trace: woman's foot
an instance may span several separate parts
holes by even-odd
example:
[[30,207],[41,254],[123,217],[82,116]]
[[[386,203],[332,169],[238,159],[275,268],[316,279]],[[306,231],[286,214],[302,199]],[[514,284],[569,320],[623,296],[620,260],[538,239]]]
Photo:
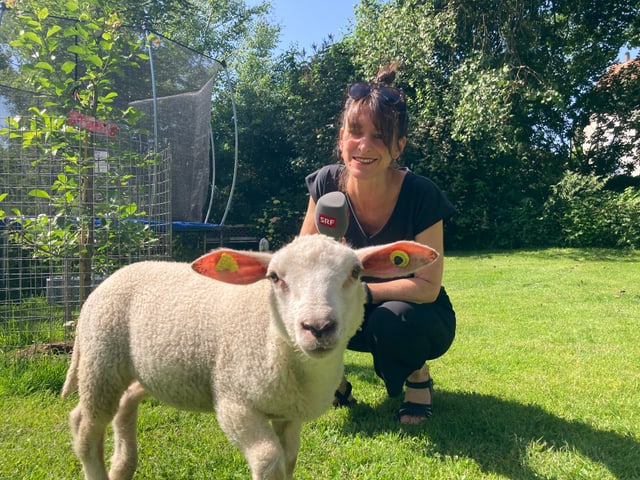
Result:
[[343,407],[341,406],[349,407],[356,404],[357,400],[351,394],[352,390],[352,386],[344,376],[338,388],[335,392],[333,403],[333,407]]
[[407,379],[405,383],[406,387],[404,401],[401,406],[399,412],[399,418],[401,423],[415,425],[420,424],[432,415],[432,407],[433,381],[430,376],[428,365],[426,363],[422,368],[413,372]]

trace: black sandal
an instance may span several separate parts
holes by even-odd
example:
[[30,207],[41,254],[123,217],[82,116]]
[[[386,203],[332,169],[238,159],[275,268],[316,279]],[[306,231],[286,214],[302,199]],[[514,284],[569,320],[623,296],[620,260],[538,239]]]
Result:
[[[401,404],[398,414],[398,418],[405,416],[424,417],[424,419],[430,418],[433,414],[432,403],[424,404],[407,401]],[[405,385],[410,388],[417,389],[429,389],[431,398],[433,398],[433,378],[423,382],[417,382],[405,381]]]
[[356,404],[357,400],[353,397],[349,401],[349,397],[352,391],[352,386],[350,382],[346,380],[346,388],[344,393],[342,393],[338,390],[336,390],[334,395],[337,402],[333,404],[335,408],[342,407],[349,407]]

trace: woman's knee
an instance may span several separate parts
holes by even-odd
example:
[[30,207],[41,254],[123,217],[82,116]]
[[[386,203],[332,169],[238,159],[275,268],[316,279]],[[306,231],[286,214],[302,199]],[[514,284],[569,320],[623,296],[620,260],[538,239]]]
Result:
[[455,316],[432,304],[413,304],[406,302],[392,301],[383,303],[371,314],[368,323],[377,342],[390,343],[393,350],[404,351],[416,350],[427,359],[437,358],[446,352],[451,345],[455,336]]

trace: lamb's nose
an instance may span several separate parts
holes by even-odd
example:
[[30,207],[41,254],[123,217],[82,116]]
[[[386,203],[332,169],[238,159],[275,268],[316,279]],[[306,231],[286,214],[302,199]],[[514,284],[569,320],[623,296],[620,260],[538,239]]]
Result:
[[331,333],[336,330],[336,322],[333,320],[326,320],[321,322],[315,321],[306,321],[302,322],[302,328],[310,332],[316,339],[320,339],[324,335]]

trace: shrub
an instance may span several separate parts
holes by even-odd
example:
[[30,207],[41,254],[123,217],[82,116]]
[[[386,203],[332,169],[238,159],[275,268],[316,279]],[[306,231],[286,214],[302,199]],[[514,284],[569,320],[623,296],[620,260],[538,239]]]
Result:
[[271,250],[276,250],[292,240],[298,233],[305,214],[296,207],[302,204],[300,199],[288,197],[283,194],[280,198],[272,197],[269,203],[262,209],[261,216],[256,221],[260,235],[269,241]]
[[561,246],[578,247],[617,247],[636,248],[640,247],[640,228],[638,224],[640,217],[640,191],[630,186],[620,193],[606,189],[607,178],[567,172],[560,181],[552,187],[550,196],[544,205],[543,222],[551,243]]

